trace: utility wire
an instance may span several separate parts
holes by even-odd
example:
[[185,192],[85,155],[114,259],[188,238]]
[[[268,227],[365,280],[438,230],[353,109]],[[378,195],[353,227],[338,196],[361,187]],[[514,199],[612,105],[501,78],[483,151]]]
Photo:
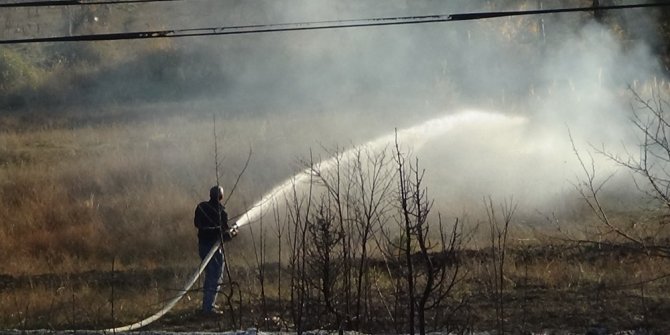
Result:
[[549,14],[554,13],[564,13],[601,10],[614,10],[638,8],[661,7],[670,6],[670,0],[661,0],[661,1],[654,3],[639,4],[617,5],[590,7],[563,8],[561,9],[545,9],[522,11],[492,12],[471,13],[457,14],[450,15],[451,20],[455,21],[466,20],[472,20],[492,18],[517,16]]
[[[202,36],[247,34],[260,33],[333,29],[381,26],[419,24],[443,22],[462,21],[504,17],[577,12],[600,10],[616,10],[638,8],[665,7],[670,5],[670,1],[664,1],[655,3],[605,6],[593,7],[584,7],[519,11],[488,12],[455,14],[447,14],[395,17],[387,17],[360,19],[301,22],[277,24],[269,24],[182,29],[148,31],[83,35],[1,40],[0,44],[17,44],[55,42],[98,41],[128,40],[154,38],[168,38]],[[168,1],[178,1],[176,0],[164,0]]]
[[58,1],[50,0],[46,0],[42,1],[32,1],[0,4],[0,8],[10,8],[33,7],[46,7],[69,6],[92,5],[103,5],[126,4],[160,2],[167,2],[184,1],[182,0],[97,0],[99,1],[65,0]]

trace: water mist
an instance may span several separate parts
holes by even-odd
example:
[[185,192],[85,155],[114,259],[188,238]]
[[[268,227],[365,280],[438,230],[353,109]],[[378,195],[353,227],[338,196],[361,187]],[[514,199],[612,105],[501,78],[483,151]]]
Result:
[[[435,138],[453,129],[466,126],[479,125],[501,125],[509,127],[525,123],[526,119],[522,117],[507,116],[502,114],[474,110],[470,110],[433,119],[415,126],[397,131],[398,142],[403,146],[410,146],[416,150],[419,150],[430,143]],[[246,212],[241,217],[236,226],[241,227],[260,219],[264,213],[280,200],[295,187],[301,187],[308,184],[312,175],[312,168],[307,168],[282,182],[267,193]],[[392,132],[356,147],[351,148],[335,156],[318,163],[321,171],[327,171],[334,167],[338,162],[346,163],[353,158],[357,149],[363,148],[375,151],[382,150],[389,145],[394,143],[396,132]]]

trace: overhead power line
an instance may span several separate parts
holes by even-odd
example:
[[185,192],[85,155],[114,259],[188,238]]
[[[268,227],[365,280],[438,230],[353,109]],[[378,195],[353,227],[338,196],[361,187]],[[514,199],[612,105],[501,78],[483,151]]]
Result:
[[45,0],[43,1],[31,1],[12,3],[8,3],[0,4],[0,8],[10,8],[33,7],[45,7],[68,6],[91,5],[101,5],[124,4],[142,3],[159,2],[165,2],[184,1],[182,0],[96,0],[89,1],[81,0]]
[[361,19],[303,22],[276,24],[270,24],[183,29],[163,30],[132,32],[52,37],[0,40],[0,44],[17,44],[55,42],[98,41],[128,40],[154,38],[169,38],[202,36],[248,34],[259,33],[298,31],[349,28],[419,24],[445,22],[474,20],[504,17],[549,14],[590,11],[597,10],[616,10],[638,8],[663,7],[670,6],[670,1],[655,3],[620,5],[593,7],[584,7],[519,11],[487,12],[473,13],[394,17],[386,17]]
[[450,15],[451,20],[455,21],[466,20],[472,20],[492,18],[530,15],[535,15],[557,13],[582,12],[584,11],[607,10],[634,9],[635,8],[664,7],[670,6],[670,0],[664,0],[655,3],[620,5],[589,7],[566,8],[558,9],[545,9],[522,11],[492,12],[471,13],[457,14]]

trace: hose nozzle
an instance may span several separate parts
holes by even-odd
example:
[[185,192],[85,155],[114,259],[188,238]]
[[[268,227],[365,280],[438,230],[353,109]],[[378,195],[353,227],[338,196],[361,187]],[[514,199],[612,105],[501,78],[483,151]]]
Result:
[[229,228],[229,233],[231,237],[235,237],[238,233],[239,226],[238,226],[236,222],[235,224],[231,225],[230,230]]

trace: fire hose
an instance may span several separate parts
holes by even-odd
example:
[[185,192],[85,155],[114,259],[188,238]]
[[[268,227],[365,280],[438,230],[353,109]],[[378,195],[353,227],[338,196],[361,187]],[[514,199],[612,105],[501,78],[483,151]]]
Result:
[[[187,293],[197,280],[213,256],[221,246],[221,240],[220,242],[215,243],[201,263],[197,270],[189,279],[181,290],[179,290],[177,295],[170,300],[168,302],[163,308],[156,313],[142,320],[132,324],[124,326],[101,330],[104,332],[124,332],[136,330],[146,326],[162,317],[174,307],[177,303]],[[234,224],[230,231],[236,230],[238,226]]]

